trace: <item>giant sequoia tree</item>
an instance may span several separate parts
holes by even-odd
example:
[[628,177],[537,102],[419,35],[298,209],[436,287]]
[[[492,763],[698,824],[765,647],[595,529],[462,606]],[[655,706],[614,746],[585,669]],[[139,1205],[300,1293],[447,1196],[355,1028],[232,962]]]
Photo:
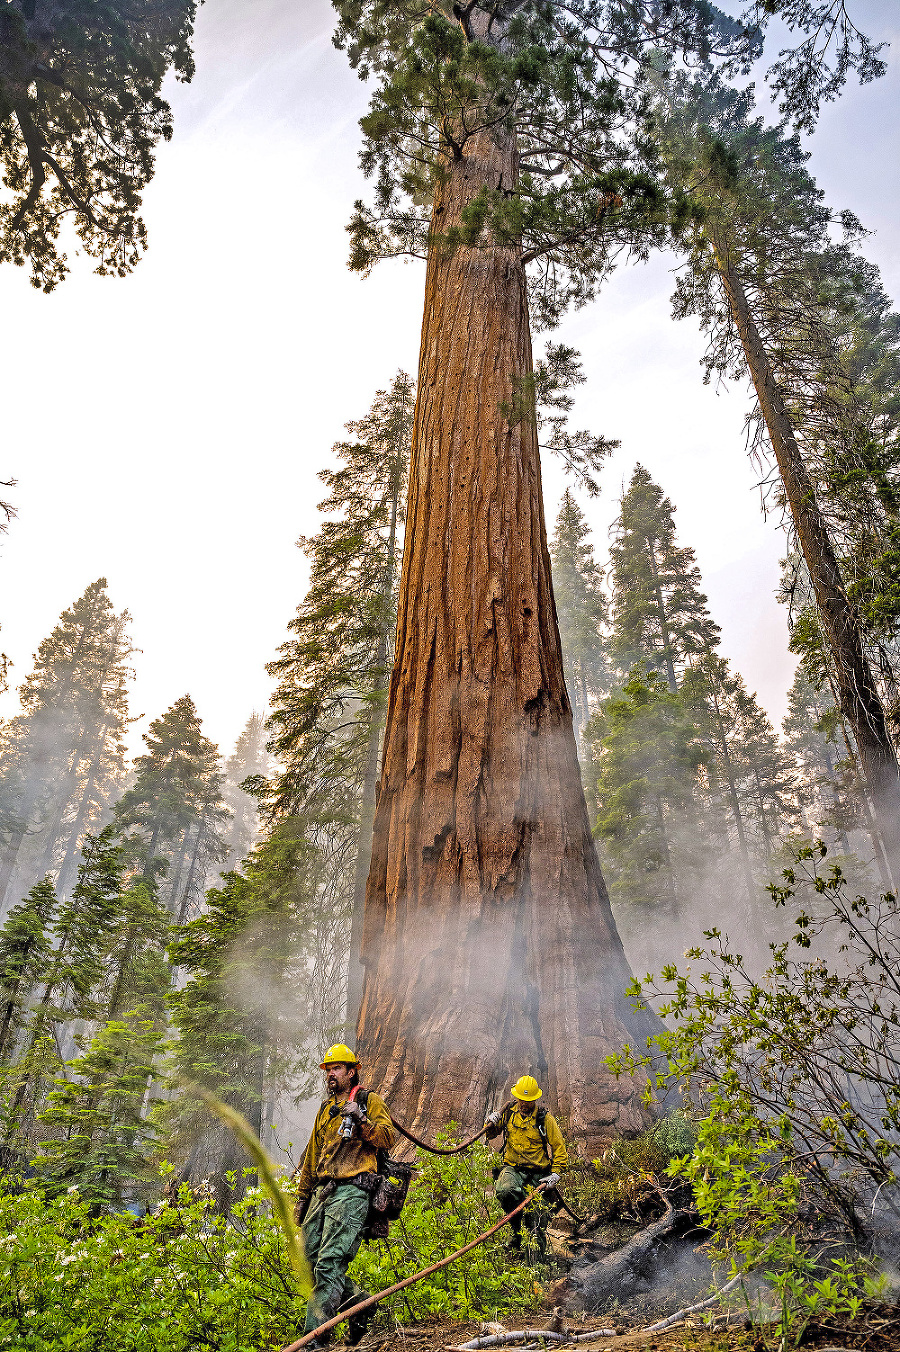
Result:
[[[643,1038],[651,1025],[622,999],[627,968],[591,837],[563,674],[541,493],[525,265],[535,263],[534,301],[545,318],[594,292],[611,246],[643,237],[658,194],[631,133],[641,116],[618,81],[625,56],[640,56],[645,43],[687,40],[707,50],[713,35],[693,6],[679,6],[651,32],[649,11],[626,29],[599,5],[567,27],[550,6],[429,5],[346,2],[339,34],[356,63],[382,74],[365,130],[364,165],[379,172],[375,209],[359,206],[353,225],[353,265],[364,270],[383,254],[420,250],[428,264],[397,634],[362,945],[365,980],[357,1037],[369,1078],[409,1124],[447,1115],[470,1121],[502,1093],[513,1072],[537,1072],[582,1140],[641,1125],[639,1090],[604,1073],[601,1060],[618,1042]],[[414,204],[431,200],[430,220]]]
[[169,70],[185,81],[194,73],[190,44],[197,0],[5,0],[0,13],[0,172],[6,192],[0,210],[0,262],[30,263],[32,284],[49,292],[65,276],[67,259],[59,247],[60,227],[71,218],[84,252],[98,260],[97,272],[122,276],[132,269],[146,247],[146,230],[139,214],[141,193],[152,176],[156,143],[171,136],[171,113],[159,90]]

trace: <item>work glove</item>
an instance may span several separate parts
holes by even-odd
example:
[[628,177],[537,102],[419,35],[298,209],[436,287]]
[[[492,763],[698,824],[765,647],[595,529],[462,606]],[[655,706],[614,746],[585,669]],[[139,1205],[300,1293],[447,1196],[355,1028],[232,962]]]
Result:
[[364,1116],[362,1107],[356,1101],[349,1101],[342,1106],[341,1111],[342,1117],[351,1119],[355,1122],[359,1122]]
[[309,1195],[301,1196],[296,1197],[294,1209],[294,1219],[297,1225],[301,1224],[309,1207],[311,1199]]
[[560,1181],[560,1174],[554,1172],[542,1179],[541,1182],[544,1185],[545,1191],[555,1189]]
[[490,1113],[486,1119],[486,1124],[495,1127],[499,1126],[501,1117],[500,1112],[495,1111]]

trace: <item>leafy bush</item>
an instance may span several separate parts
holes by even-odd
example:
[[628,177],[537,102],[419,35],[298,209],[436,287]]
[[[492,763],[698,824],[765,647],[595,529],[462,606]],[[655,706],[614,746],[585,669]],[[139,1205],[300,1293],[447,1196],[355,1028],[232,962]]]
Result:
[[658,1199],[658,1184],[664,1179],[670,1161],[692,1149],[695,1134],[692,1122],[680,1111],[658,1121],[652,1128],[635,1137],[617,1139],[606,1148],[600,1157],[589,1164],[582,1163],[573,1152],[572,1164],[564,1177],[562,1189],[567,1201],[577,1213],[583,1216],[593,1215],[606,1221],[631,1220],[637,1219],[645,1202]]
[[[793,864],[770,889],[777,906],[799,903],[793,942],[805,956],[794,957],[790,942],[771,945],[772,961],[763,979],[754,977],[718,930],[707,932],[708,947],[691,949],[686,956],[700,966],[683,972],[670,965],[660,979],[634,983],[631,995],[661,997],[660,1013],[672,1024],[655,1038],[648,1056],[626,1051],[608,1062],[616,1072],[651,1067],[657,1091],[679,1085],[699,1100],[696,1144],[691,1154],[671,1162],[667,1172],[688,1178],[702,1222],[717,1234],[712,1256],[729,1262],[732,1274],[758,1272],[775,1288],[783,1338],[797,1338],[811,1316],[825,1312],[853,1314],[870,1287],[866,1264],[853,1252],[863,1226],[856,1203],[859,1188],[868,1187],[867,1210],[874,1216],[876,1203],[895,1207],[900,1131],[900,908],[890,893],[874,903],[850,895],[840,866],[821,869],[825,846],[800,845]],[[814,940],[832,957],[809,955]],[[834,1258],[836,1231],[844,1251]]]
[[299,1336],[306,1309],[287,1260],[283,1238],[258,1190],[252,1188],[233,1209],[230,1221],[214,1210],[210,1197],[192,1197],[183,1189],[179,1206],[161,1206],[155,1213],[139,1219],[127,1213],[92,1216],[90,1204],[73,1191],[51,1200],[33,1188],[17,1195],[0,1195],[0,1348],[34,1352],[117,1352],[134,1347],[146,1352],[252,1352],[279,1347]]
[[[485,1146],[478,1144],[461,1156],[438,1157],[417,1151],[417,1169],[401,1219],[391,1225],[390,1239],[364,1246],[351,1269],[351,1275],[370,1292],[378,1291],[440,1260],[492,1226],[502,1214],[493,1196],[491,1168],[498,1156]],[[510,1232],[506,1227],[469,1254],[385,1303],[385,1311],[401,1321],[436,1315],[464,1318],[497,1316],[534,1307],[537,1303],[536,1272],[522,1263],[512,1263],[504,1248]],[[453,1124],[437,1137],[440,1144],[451,1144],[455,1140]]]
[[[260,1189],[251,1187],[225,1216],[210,1195],[182,1188],[176,1205],[162,1204],[150,1215],[96,1214],[96,1203],[72,1190],[54,1198],[29,1185],[23,1192],[0,1195],[0,1348],[44,1352],[115,1352],[138,1347],[144,1352],[254,1352],[281,1347],[298,1337],[305,1317],[305,1301],[288,1260],[283,1236]],[[463,1157],[422,1156],[406,1209],[387,1240],[364,1245],[350,1272],[373,1293],[435,1262],[483,1232],[501,1216],[491,1191],[493,1153],[480,1145]],[[465,1318],[530,1309],[536,1304],[535,1272],[523,1264],[512,1264],[504,1249],[506,1230],[471,1253],[393,1300],[381,1312],[383,1318],[413,1319],[439,1313]]]

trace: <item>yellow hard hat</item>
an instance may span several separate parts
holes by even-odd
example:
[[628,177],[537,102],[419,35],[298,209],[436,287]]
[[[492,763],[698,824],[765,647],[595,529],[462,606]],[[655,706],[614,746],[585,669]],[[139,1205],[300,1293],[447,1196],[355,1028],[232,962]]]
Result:
[[511,1092],[513,1097],[521,1101],[534,1101],[542,1097],[542,1092],[535,1078],[529,1075],[523,1075],[512,1088]]
[[324,1069],[332,1065],[341,1064],[357,1065],[358,1061],[354,1052],[344,1044],[335,1044],[328,1049],[319,1068]]

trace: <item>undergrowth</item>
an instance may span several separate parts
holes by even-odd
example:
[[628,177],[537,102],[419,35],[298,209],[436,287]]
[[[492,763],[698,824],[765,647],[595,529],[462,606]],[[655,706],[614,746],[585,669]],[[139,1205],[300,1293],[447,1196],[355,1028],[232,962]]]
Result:
[[570,1168],[564,1176],[563,1191],[568,1202],[579,1215],[606,1222],[639,1220],[648,1203],[659,1205],[659,1187],[672,1188],[672,1181],[665,1177],[672,1161],[691,1154],[696,1132],[691,1121],[683,1112],[676,1112],[658,1122],[648,1130],[633,1138],[619,1138],[606,1147],[598,1158],[588,1164],[574,1155]]
[[[0,1352],[117,1352],[134,1347],[147,1352],[255,1352],[282,1347],[299,1336],[305,1317],[306,1302],[287,1260],[284,1237],[261,1190],[251,1185],[227,1216],[218,1210],[210,1191],[182,1188],[177,1205],[164,1204],[140,1219],[129,1213],[100,1213],[73,1189],[53,1199],[31,1184],[23,1191],[0,1194]],[[467,1155],[445,1158],[422,1156],[401,1220],[392,1224],[390,1239],[364,1245],[350,1271],[357,1281],[374,1293],[437,1261],[489,1228],[501,1216],[491,1188],[492,1151],[478,1146]],[[512,1261],[505,1250],[506,1228],[471,1253],[378,1309],[380,1322],[405,1322],[435,1315],[462,1318],[499,1316],[536,1307],[543,1272]]]
[[[401,1219],[391,1225],[390,1238],[364,1247],[349,1271],[356,1281],[374,1293],[440,1260],[491,1227],[502,1214],[494,1197],[491,1168],[498,1156],[484,1145],[477,1144],[462,1156],[438,1157],[417,1151],[417,1169]],[[507,1226],[456,1262],[385,1303],[384,1314],[402,1323],[437,1315],[461,1318],[495,1318],[536,1307],[541,1295],[539,1280],[546,1273],[521,1261],[512,1262],[505,1248],[510,1232]],[[460,1138],[452,1124],[437,1137],[439,1144],[451,1144]]]

